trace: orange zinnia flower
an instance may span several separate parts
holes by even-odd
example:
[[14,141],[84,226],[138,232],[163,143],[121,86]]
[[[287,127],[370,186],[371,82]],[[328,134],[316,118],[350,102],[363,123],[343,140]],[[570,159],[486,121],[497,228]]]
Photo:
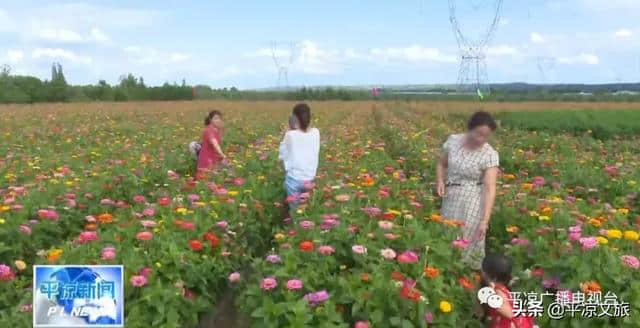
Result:
[[363,186],[373,186],[375,184],[375,180],[370,176],[368,176],[364,178],[362,183],[360,184]]
[[432,214],[431,216],[431,220],[435,221],[436,222],[442,222],[442,216],[441,216],[437,214]]
[[598,282],[591,280],[593,281],[587,281],[583,283],[580,284],[580,288],[585,294],[589,294],[596,293],[601,291],[601,287]]
[[49,263],[54,263],[59,259],[63,252],[63,250],[59,249],[54,249],[50,251],[49,252],[47,258]]
[[426,266],[424,269],[424,273],[426,276],[427,277],[431,279],[436,278],[438,275],[439,277],[439,269],[438,269],[435,267],[430,266]]
[[97,229],[97,224],[93,223],[89,223],[85,225],[85,230],[92,231],[98,230]]
[[99,222],[104,224],[105,223],[109,223],[113,222],[113,215],[112,215],[108,213],[103,213],[105,214],[99,214],[97,218]]
[[312,241],[302,241],[299,246],[299,249],[302,251],[308,252],[313,251],[314,247],[314,245]]
[[361,280],[366,283],[370,281],[370,277],[368,273],[362,273],[361,276]]
[[464,288],[468,290],[471,290],[475,288],[473,283],[467,279],[467,278],[463,276],[459,280],[460,285]]
[[393,271],[391,275],[391,278],[396,281],[404,281],[405,278],[403,274],[397,271]]

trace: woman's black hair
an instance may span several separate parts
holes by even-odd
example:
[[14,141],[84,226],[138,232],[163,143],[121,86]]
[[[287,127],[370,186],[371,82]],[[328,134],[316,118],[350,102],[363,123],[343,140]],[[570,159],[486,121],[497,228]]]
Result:
[[300,103],[296,105],[295,105],[293,109],[293,113],[296,117],[298,121],[299,127],[301,130],[306,131],[310,124],[311,116],[311,111],[309,106],[305,103]]
[[508,257],[504,255],[500,254],[488,254],[484,259],[482,263],[482,270],[485,274],[487,278],[493,282],[497,282],[507,286],[511,280],[512,260]]
[[471,130],[479,126],[485,126],[489,127],[492,131],[496,130],[497,126],[496,122],[491,115],[487,112],[482,111],[478,111],[473,114],[470,118],[467,125],[467,130]]
[[222,117],[222,113],[220,111],[216,110],[213,110],[209,112],[209,114],[205,117],[204,121],[206,127],[207,126],[211,123],[211,121],[216,115]]

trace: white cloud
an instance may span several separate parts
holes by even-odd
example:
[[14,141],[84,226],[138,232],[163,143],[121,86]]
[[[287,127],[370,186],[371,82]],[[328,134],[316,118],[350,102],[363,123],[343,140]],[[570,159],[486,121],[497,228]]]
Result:
[[82,36],[76,32],[68,29],[60,28],[59,29],[55,28],[46,27],[44,28],[39,28],[36,32],[37,37],[50,41],[68,43],[75,43],[82,42],[83,40]]
[[7,53],[7,57],[9,61],[14,62],[18,62],[23,60],[24,56],[24,55],[23,51],[19,50],[8,50]]
[[628,38],[634,35],[632,31],[628,29],[623,28],[621,29],[620,29],[615,32],[615,36],[619,38]]
[[532,32],[530,36],[530,41],[533,43],[538,43],[536,44],[544,43],[546,42],[545,38],[540,34],[536,32]]
[[518,54],[518,49],[512,46],[506,45],[496,45],[498,46],[494,46],[488,47],[487,52],[488,55],[499,56],[510,55],[514,55]]
[[98,42],[110,42],[111,40],[112,39],[101,30],[95,27],[93,27],[90,32],[90,38]]
[[561,57],[557,58],[558,63],[565,64],[571,64],[569,65],[578,64],[595,65],[599,64],[600,60],[598,56],[593,54],[581,53],[581,54],[576,56],[570,57]]
[[[351,48],[339,49],[324,48],[315,42],[308,40],[301,42],[295,53],[291,70],[320,75],[329,74],[337,74],[343,71],[345,66],[355,63],[397,64],[402,63],[457,63],[457,56],[443,53],[437,48],[426,47],[419,45],[414,45],[402,47],[374,48],[364,52]],[[246,57],[274,57],[283,60],[279,63],[283,66],[287,66],[286,60],[290,59],[291,49],[279,49],[263,48],[245,54]]]
[[373,57],[388,60],[395,60],[415,62],[435,62],[452,63],[457,61],[457,56],[443,54],[438,48],[430,48],[417,45],[413,45],[403,48],[375,48],[370,51],[370,53]]
[[169,57],[171,61],[175,62],[179,62],[187,60],[192,56],[186,54],[180,53],[171,53]]
[[45,58],[54,59],[59,59],[66,60],[70,62],[75,63],[89,64],[92,62],[92,58],[88,56],[84,56],[76,54],[72,51],[58,48],[37,48],[32,51],[32,58],[35,59]]

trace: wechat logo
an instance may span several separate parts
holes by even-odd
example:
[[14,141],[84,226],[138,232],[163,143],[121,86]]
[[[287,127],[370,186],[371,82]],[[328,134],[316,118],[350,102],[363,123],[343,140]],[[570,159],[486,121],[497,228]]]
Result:
[[490,287],[483,287],[478,291],[477,296],[481,304],[486,304],[490,307],[494,309],[500,308],[504,302],[503,298],[499,295],[497,295],[494,289]]

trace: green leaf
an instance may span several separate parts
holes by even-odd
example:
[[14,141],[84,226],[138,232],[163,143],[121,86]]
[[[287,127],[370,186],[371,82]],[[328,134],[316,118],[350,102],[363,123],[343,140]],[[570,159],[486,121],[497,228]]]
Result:
[[251,313],[251,317],[256,318],[260,318],[264,317],[264,311],[263,307],[260,307],[256,309]]

